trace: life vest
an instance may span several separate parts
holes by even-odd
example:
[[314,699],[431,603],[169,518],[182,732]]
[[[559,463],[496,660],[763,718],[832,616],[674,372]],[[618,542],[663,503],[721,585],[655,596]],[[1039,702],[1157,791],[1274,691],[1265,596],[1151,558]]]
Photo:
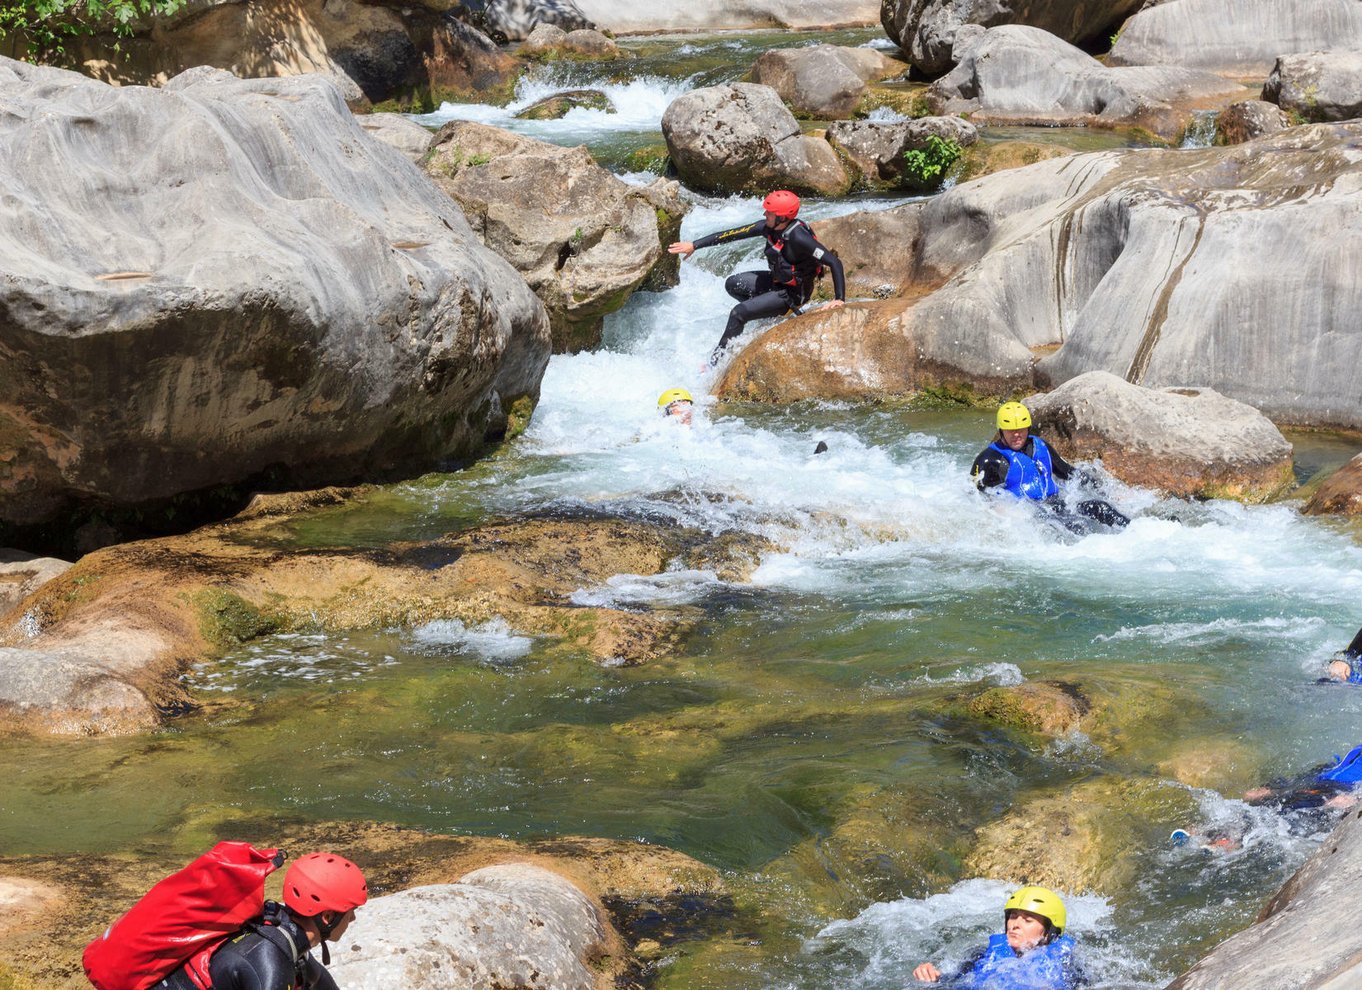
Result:
[[1335,764],[1319,773],[1316,778],[1320,782],[1330,782],[1351,785],[1355,785],[1362,782],[1362,746],[1356,746],[1341,758],[1335,757]]
[[1033,455],[1029,456],[1019,451],[1014,451],[996,441],[989,446],[1008,460],[1009,466],[1004,485],[1007,490],[1019,498],[1042,500],[1058,495],[1059,489],[1053,475],[1052,460],[1047,446],[1041,438],[1034,435],[1030,438],[1033,444]]
[[1075,944],[1069,936],[1061,935],[1048,944],[1036,947],[1019,956],[1008,944],[1005,933],[991,936],[983,957],[957,980],[954,986],[960,990],[1075,990],[1075,972],[1072,959]]
[[764,236],[766,241],[765,258],[772,274],[774,283],[790,289],[811,290],[812,284],[823,275],[825,266],[821,263],[826,250],[820,245],[815,254],[803,259],[793,257],[793,251],[787,248],[787,240],[790,233],[799,226],[807,230],[811,238],[818,240],[812,228],[803,220],[793,219],[781,231],[764,230]]

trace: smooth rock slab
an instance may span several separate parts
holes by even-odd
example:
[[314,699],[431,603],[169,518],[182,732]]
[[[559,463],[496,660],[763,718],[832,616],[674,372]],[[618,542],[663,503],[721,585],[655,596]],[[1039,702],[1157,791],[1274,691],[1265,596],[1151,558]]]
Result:
[[9,728],[18,728],[36,735],[65,735],[120,734],[153,728],[157,721],[157,709],[140,690],[122,680],[117,671],[84,653],[0,647],[0,713]]
[[661,124],[670,155],[680,177],[689,187],[710,192],[763,194],[774,188],[788,188],[799,193],[841,195],[850,186],[850,179],[832,147],[822,138],[804,136],[798,123],[773,88],[756,84],[737,83],[694,90],[675,99],[664,113]]
[[1228,497],[1250,502],[1266,501],[1292,483],[1292,446],[1266,417],[1246,404],[1229,399],[1211,389],[1181,388],[1146,389],[1099,370],[1072,378],[1053,392],[1024,400],[1038,429],[1059,440],[1068,460],[1101,459],[1106,471],[1128,483],[1156,488],[1176,496]]
[[565,878],[535,865],[509,864],[476,870],[457,884],[421,887],[371,899],[334,954],[330,971],[340,985],[353,990],[484,990],[488,987],[514,987],[523,990],[596,990],[596,979],[590,965],[594,953],[605,951],[606,928],[593,902]]
[[765,52],[757,59],[750,74],[752,83],[771,86],[795,111],[817,119],[832,120],[851,116],[865,92],[867,83],[895,77],[907,71],[907,65],[872,49],[827,45],[818,45],[808,48],[779,49]]
[[433,136],[433,132],[405,116],[395,113],[374,113],[356,117],[360,127],[375,138],[397,149],[414,162],[419,162],[429,148]]
[[276,484],[305,486],[380,474],[417,473],[476,451],[504,430],[513,403],[535,399],[549,352],[548,316],[518,274],[478,242],[459,209],[402,154],[365,132],[330,83],[313,75],[242,81],[221,70],[197,68],[157,89],[107,86],[75,73],[0,60],[0,348],[0,522],[37,525],[89,505],[138,506],[216,485],[247,483],[269,468]]
[[1263,90],[1263,99],[1276,104],[1284,111],[1297,114],[1303,119],[1316,122],[1349,120],[1362,116],[1362,51],[1332,51],[1289,55],[1278,58]]
[[1362,455],[1360,453],[1327,479],[1302,510],[1306,515],[1340,514],[1350,516],[1362,515]]

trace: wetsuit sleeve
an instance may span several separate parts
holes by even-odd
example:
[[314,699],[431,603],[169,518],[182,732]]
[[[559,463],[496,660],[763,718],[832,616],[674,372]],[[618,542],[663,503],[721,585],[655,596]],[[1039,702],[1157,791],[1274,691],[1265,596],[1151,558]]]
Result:
[[978,489],[982,490],[1003,485],[1006,479],[1008,466],[1005,460],[995,451],[987,447],[975,460],[971,470],[971,477]]
[[1354,660],[1362,658],[1362,629],[1360,629],[1352,641],[1344,651],[1345,656]]
[[834,299],[845,300],[845,278],[843,266],[837,256],[818,241],[805,226],[796,226],[787,234],[787,241],[799,261],[813,259],[826,266],[832,274],[834,286]]
[[1065,481],[1069,480],[1076,470],[1073,466],[1066,461],[1051,444],[1049,448],[1053,474],[1056,479],[1061,481]]
[[762,236],[765,229],[765,220],[763,219],[750,224],[706,235],[692,242],[695,248],[699,249],[743,239]]

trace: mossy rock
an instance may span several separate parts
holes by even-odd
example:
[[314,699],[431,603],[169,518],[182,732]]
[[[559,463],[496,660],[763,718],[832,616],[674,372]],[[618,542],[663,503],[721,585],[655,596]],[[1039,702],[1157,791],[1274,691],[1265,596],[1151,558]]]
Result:
[[607,113],[616,113],[617,109],[606,94],[597,90],[581,89],[557,93],[538,101],[515,115],[517,119],[536,120],[554,120],[562,118],[571,111],[578,108],[603,111]]
[[[659,175],[665,174],[670,162],[669,152],[665,143],[660,142],[634,149],[626,155],[623,163],[626,170],[636,172],[649,172]],[[667,212],[659,209],[659,213]]]
[[534,398],[528,396],[521,396],[512,403],[507,415],[508,419],[505,440],[511,440],[522,435],[529,426],[535,406]]
[[952,177],[961,182],[998,172],[1030,165],[1042,161],[1074,154],[1072,150],[1057,145],[1031,142],[1009,141],[993,143],[980,141],[967,148],[952,172]]
[[853,116],[857,118],[866,118],[876,110],[887,109],[910,118],[928,117],[932,112],[926,98],[927,84],[915,84],[908,86],[875,85],[871,83],[856,106]]
[[212,588],[200,592],[195,596],[194,603],[199,612],[202,636],[209,642],[222,647],[237,645],[277,631],[283,626],[280,616],[272,615],[236,594],[219,588]]
[[1170,829],[1197,819],[1199,809],[1189,789],[1155,778],[1128,778],[1110,774],[1060,791],[1034,796],[1014,808],[1008,815],[977,830],[975,850],[965,860],[965,876],[1038,884],[1066,891],[1093,891],[1110,897],[1137,880],[1138,854],[1167,834]]
[[1014,728],[1053,736],[1069,732],[1077,728],[1092,706],[1074,684],[1054,681],[1028,682],[1019,685],[990,688],[970,701],[968,708],[970,714]]

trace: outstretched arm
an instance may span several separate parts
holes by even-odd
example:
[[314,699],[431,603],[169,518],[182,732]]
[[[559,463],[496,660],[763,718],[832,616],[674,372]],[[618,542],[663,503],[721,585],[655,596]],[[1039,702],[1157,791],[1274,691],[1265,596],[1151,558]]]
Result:
[[680,254],[686,259],[698,249],[742,239],[761,236],[766,228],[764,219],[750,224],[706,235],[693,242],[675,242],[668,246],[669,253]]

